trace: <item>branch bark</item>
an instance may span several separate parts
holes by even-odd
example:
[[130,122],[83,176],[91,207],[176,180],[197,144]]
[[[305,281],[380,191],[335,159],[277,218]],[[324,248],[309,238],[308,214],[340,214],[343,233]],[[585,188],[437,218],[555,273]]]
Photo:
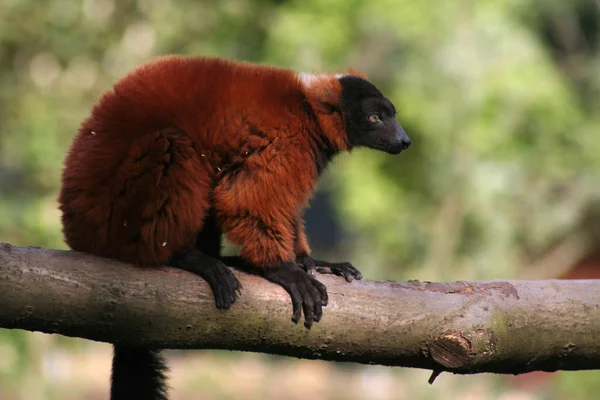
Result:
[[73,252],[16,247],[0,243],[0,327],[54,333],[99,341],[157,348],[223,349],[260,352],[305,358],[422,368],[459,373],[493,372],[514,374],[537,370],[542,371],[600,369],[600,281],[490,281],[445,283],[376,281],[365,280],[348,283],[338,277],[323,275],[319,277],[327,286],[330,299],[321,322],[308,331],[301,324],[292,325],[290,298],[283,289],[258,277],[236,272],[244,287],[242,295],[229,311],[216,310],[209,286],[198,276],[172,268],[141,269],[122,263]]

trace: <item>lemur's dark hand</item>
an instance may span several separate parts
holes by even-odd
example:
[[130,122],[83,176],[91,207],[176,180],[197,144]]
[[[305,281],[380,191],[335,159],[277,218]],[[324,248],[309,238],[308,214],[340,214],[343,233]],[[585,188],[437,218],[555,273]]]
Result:
[[312,276],[314,276],[316,272],[324,274],[330,273],[339,276],[343,276],[349,283],[354,279],[359,280],[363,278],[362,274],[349,262],[340,262],[334,263],[321,260],[317,260],[305,254],[297,256],[297,262],[306,272]]
[[298,324],[303,309],[305,320],[304,325],[309,330],[312,326],[313,322],[319,322],[322,316],[322,307],[326,306],[328,302],[328,296],[326,288],[323,284],[305,272],[300,266],[295,263],[286,262],[281,264],[280,267],[263,269],[261,272],[266,279],[282,286],[288,292],[291,297],[293,306],[293,312],[292,321]]

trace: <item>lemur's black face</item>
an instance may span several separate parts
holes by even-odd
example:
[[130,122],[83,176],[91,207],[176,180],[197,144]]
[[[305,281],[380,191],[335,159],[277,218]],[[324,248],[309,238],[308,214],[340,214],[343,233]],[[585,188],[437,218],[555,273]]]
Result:
[[345,121],[349,142],[352,147],[363,146],[383,151],[392,154],[397,154],[409,147],[411,141],[395,118],[396,112],[394,105],[372,84],[366,80],[355,76],[344,76],[339,79],[342,86],[342,102],[341,106]]

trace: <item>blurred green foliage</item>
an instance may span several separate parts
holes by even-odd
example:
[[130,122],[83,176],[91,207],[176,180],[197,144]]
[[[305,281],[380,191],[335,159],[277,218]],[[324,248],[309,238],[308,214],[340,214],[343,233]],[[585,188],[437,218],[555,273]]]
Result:
[[[194,1],[124,0],[4,0],[0,5],[0,241],[64,249],[56,200],[63,157],[78,126],[96,99],[113,81],[146,60],[168,53],[214,55],[282,65],[305,71],[345,71],[350,65],[362,69],[398,105],[398,118],[413,141],[413,146],[399,158],[361,149],[339,157],[323,179],[322,187],[333,193],[340,222],[349,233],[332,257],[350,259],[370,278],[443,280],[517,277],[529,268],[541,268],[536,277],[553,276],[542,267],[558,262],[547,255],[576,236],[579,246],[558,261],[567,267],[581,257],[599,239],[600,211],[600,7],[595,0],[477,0],[447,2],[395,0],[255,0]],[[0,398],[21,393],[22,398],[64,398],[48,389],[28,389],[39,373],[40,353],[50,342],[35,335],[1,331],[0,339]],[[599,393],[597,372],[562,374],[557,383],[561,397],[546,393],[546,398],[595,398]],[[445,392],[421,387],[427,398]]]

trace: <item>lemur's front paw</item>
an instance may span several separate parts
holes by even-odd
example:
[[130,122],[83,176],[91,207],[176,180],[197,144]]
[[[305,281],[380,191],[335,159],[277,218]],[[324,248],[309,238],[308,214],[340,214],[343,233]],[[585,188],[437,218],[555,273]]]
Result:
[[355,279],[359,280],[363,278],[361,272],[348,262],[329,262],[321,260],[317,260],[307,255],[299,255],[297,258],[297,262],[306,272],[312,276],[314,276],[316,272],[324,274],[333,274],[344,277],[349,282]]
[[304,310],[305,325],[308,330],[312,327],[313,322],[319,322],[322,316],[322,307],[326,306],[328,302],[328,296],[326,288],[323,284],[305,272],[300,266],[295,263],[288,262],[282,264],[276,268],[267,268],[262,271],[265,278],[270,281],[279,284],[288,292],[292,300],[293,308],[292,322],[298,323]]

